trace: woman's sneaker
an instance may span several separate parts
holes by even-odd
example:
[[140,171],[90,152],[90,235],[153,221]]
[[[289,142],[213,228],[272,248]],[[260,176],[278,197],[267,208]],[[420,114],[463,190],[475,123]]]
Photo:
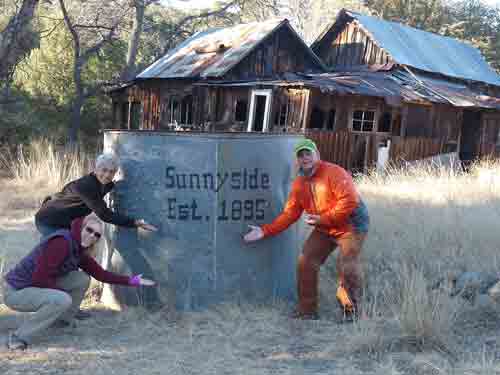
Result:
[[79,309],[76,313],[74,317],[75,319],[80,320],[84,320],[88,319],[92,317],[92,314],[84,310]]
[[28,345],[28,343],[18,337],[14,334],[10,333],[8,338],[7,347],[9,350],[16,351],[23,351],[27,349]]

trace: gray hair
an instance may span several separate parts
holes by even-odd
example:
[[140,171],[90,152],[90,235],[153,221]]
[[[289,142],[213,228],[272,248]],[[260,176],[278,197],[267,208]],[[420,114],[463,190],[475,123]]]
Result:
[[117,170],[119,168],[119,164],[118,160],[116,156],[110,153],[104,153],[100,155],[99,155],[96,160],[95,167],[97,169],[105,167],[105,168]]

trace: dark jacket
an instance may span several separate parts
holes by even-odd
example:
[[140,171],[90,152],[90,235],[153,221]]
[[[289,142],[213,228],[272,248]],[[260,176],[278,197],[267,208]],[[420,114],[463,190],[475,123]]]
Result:
[[42,206],[35,216],[37,222],[48,226],[60,228],[70,228],[71,223],[74,219],[88,215],[93,212],[103,221],[112,224],[129,227],[135,227],[134,219],[128,217],[117,213],[109,209],[104,201],[104,196],[113,189],[115,183],[110,183],[106,185],[102,185],[94,174],[91,173],[69,183],[60,192],[54,195],[44,202]]
[[106,271],[89,255],[85,254],[84,249],[80,246],[83,217],[73,221],[71,231],[66,229],[62,229],[45,238],[25,257],[11,270],[6,274],[5,279],[9,285],[15,289],[20,289],[32,287],[58,289],[56,285],[56,279],[62,277],[70,272],[78,270],[80,268],[95,279],[102,282],[116,284],[129,285],[129,277],[116,274]]

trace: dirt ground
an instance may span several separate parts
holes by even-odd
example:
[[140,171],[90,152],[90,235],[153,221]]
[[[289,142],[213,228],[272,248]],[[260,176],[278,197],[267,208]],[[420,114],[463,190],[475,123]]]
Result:
[[[426,327],[429,316],[411,318],[411,311],[386,314],[387,306],[373,297],[369,317],[355,324],[339,324],[339,312],[334,302],[334,291],[327,265],[321,272],[321,321],[298,321],[287,318],[292,307],[284,303],[271,305],[221,304],[202,312],[174,314],[163,311],[150,313],[140,308],[131,308],[119,312],[88,299],[83,308],[93,313],[90,319],[76,322],[76,327],[52,330],[35,341],[27,352],[9,352],[5,346],[6,334],[26,318],[26,314],[18,314],[0,304],[0,374],[8,375],[23,374],[180,374],[316,374],[485,374],[500,374],[500,316],[493,308],[461,307],[459,316],[444,340],[433,342],[433,337],[440,337],[439,327]],[[31,220],[38,200],[28,196],[20,189],[3,185],[0,189],[0,257],[0,273],[4,272],[34,245],[38,237]],[[391,265],[375,254],[388,247],[387,232],[380,228],[371,234],[372,238],[367,250],[371,256],[367,271],[370,284],[378,288],[376,292],[369,291],[373,296],[394,294],[396,280],[383,274],[390,271]],[[414,342],[414,337],[405,333],[403,317],[417,325],[422,320],[422,329],[432,330],[427,339]],[[380,217],[374,219],[381,221],[388,216],[383,207],[379,207]],[[390,238],[401,238],[395,224],[391,224],[395,229]],[[395,222],[401,222],[401,218],[394,218]]]
[[[92,313],[92,318],[84,321],[77,321],[75,328],[54,329],[36,340],[27,352],[13,353],[6,350],[5,345],[8,331],[14,329],[27,315],[11,311],[3,305],[0,309],[0,334],[2,346],[0,350],[0,373],[7,375],[16,374],[114,374],[236,374],[330,374],[334,371],[345,371],[349,373],[372,373],[375,364],[363,356],[353,356],[352,361],[344,356],[335,353],[342,349],[342,343],[354,327],[338,324],[338,316],[333,313],[316,322],[295,321],[287,318],[291,307],[286,305],[263,306],[223,304],[204,312],[172,315],[162,311],[152,314],[137,307],[120,312],[88,300],[83,308]],[[0,231],[0,243],[6,249],[29,249],[38,237],[30,221],[19,220],[17,224],[3,222]],[[7,263],[14,263],[15,254]]]

